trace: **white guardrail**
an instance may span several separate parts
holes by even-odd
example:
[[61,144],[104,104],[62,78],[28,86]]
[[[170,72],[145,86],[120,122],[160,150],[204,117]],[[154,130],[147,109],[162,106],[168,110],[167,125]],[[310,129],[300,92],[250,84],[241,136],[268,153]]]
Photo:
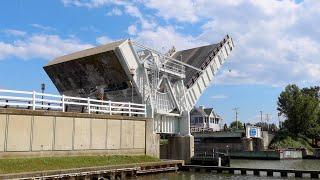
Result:
[[0,107],[26,108],[34,110],[38,110],[42,109],[53,110],[59,111],[66,112],[70,109],[75,108],[79,108],[82,110],[79,112],[96,113],[100,113],[112,115],[113,114],[119,114],[131,116],[137,115],[146,116],[146,105],[128,102],[120,102],[106,101],[87,98],[74,97],[62,95],[56,95],[36,92],[8,90],[0,89]]

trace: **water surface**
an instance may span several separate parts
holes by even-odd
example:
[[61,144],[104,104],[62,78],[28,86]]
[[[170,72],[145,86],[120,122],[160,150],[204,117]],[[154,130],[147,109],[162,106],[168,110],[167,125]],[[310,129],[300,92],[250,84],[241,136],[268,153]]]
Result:
[[231,163],[231,167],[244,167],[251,168],[280,169],[285,169],[314,170],[320,170],[320,160],[301,160],[303,159],[297,160],[233,160],[232,158]]
[[[177,173],[164,173],[141,176],[131,179],[144,180],[199,180],[197,179],[204,180],[218,179],[235,180],[262,180],[275,179],[273,180],[280,179],[285,179],[287,178],[275,177],[258,176],[248,175],[239,175],[223,174],[219,174],[207,172],[179,172]],[[231,160],[231,167],[245,167],[249,168],[278,169],[290,169],[313,170],[320,170],[320,160]],[[300,179],[302,178],[297,178]]]

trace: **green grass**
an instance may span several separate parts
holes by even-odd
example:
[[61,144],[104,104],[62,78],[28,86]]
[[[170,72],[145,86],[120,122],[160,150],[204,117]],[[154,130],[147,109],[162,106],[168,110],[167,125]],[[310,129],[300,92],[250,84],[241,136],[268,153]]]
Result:
[[88,167],[101,166],[116,165],[137,163],[150,162],[156,162],[161,161],[157,158],[146,156],[132,156],[114,155],[112,156],[79,156],[57,157],[53,157],[31,158],[27,158],[5,159],[0,159],[0,174],[4,174],[24,172],[40,171],[49,170],[68,169],[75,168]]
[[164,145],[168,144],[168,139],[160,139],[160,145]]
[[273,149],[279,149],[296,148],[300,148],[302,147],[307,149],[310,151],[312,151],[311,140],[303,136],[299,135],[292,135],[290,134],[286,131],[279,131],[278,133],[271,142],[269,147]]

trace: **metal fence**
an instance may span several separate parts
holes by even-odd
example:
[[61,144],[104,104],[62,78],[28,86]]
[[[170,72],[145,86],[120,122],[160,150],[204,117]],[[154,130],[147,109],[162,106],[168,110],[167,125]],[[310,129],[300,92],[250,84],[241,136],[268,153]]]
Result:
[[48,110],[57,111],[68,112],[71,108],[75,108],[82,109],[78,112],[89,113],[96,113],[107,114],[111,115],[114,114],[118,114],[132,116],[146,116],[146,105],[128,102],[118,102],[98,100],[89,98],[84,98],[67,96],[63,95],[56,95],[43,93],[39,93],[34,91],[22,91],[8,90],[0,89],[0,107],[9,108],[25,108],[35,110],[39,110],[44,109]]

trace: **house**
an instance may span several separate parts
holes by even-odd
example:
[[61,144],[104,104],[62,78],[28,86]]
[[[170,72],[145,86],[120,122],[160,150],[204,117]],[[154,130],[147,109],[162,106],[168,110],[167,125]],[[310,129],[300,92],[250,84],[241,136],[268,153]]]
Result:
[[215,113],[213,108],[204,108],[204,106],[198,106],[200,107],[195,107],[191,110],[190,114],[191,132],[208,131],[220,131],[222,128],[223,123],[223,119],[217,114]]

